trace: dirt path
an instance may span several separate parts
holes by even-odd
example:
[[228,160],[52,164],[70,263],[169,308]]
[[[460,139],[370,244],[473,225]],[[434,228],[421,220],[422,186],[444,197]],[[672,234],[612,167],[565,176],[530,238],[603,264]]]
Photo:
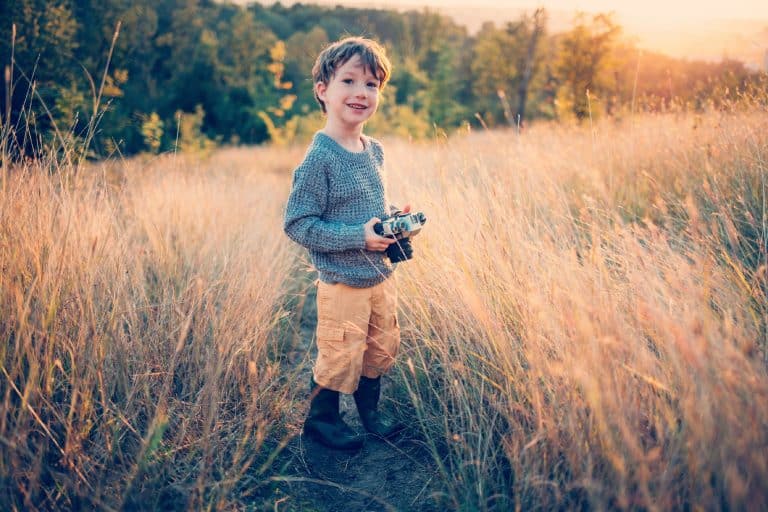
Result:
[[[369,437],[362,450],[356,453],[347,453],[331,450],[299,434],[294,437],[278,458],[276,467],[282,468],[274,479],[278,482],[275,491],[275,510],[288,511],[416,511],[445,510],[435,502],[436,481],[435,463],[422,442],[407,434],[394,443]],[[308,406],[306,401],[312,362],[315,356],[314,333],[316,318],[315,296],[316,287],[310,284],[303,304],[299,303],[293,325],[297,328],[290,350],[298,375],[295,407],[289,419],[298,433]],[[359,432],[364,432],[351,396],[342,395],[341,407],[346,421]],[[398,410],[389,398],[388,389],[393,383],[384,376],[381,406],[396,414]]]

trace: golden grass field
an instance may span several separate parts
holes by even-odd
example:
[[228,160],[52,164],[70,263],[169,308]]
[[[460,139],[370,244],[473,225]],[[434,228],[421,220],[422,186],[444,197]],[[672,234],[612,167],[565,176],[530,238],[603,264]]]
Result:
[[[427,213],[428,225],[414,241],[416,257],[398,268],[403,346],[393,377],[395,411],[433,456],[443,503],[461,510],[600,509],[711,509],[758,510],[768,508],[768,288],[766,281],[768,115],[757,109],[749,112],[645,116],[580,125],[538,124],[520,135],[512,131],[471,132],[425,142],[384,139],[391,199]],[[53,162],[20,165],[4,173],[0,201],[0,401],[0,502],[13,509],[162,507],[172,502],[185,509],[245,509],[257,502],[272,510],[267,491],[278,449],[299,433],[308,390],[284,351],[293,311],[308,279],[306,256],[282,234],[282,213],[293,170],[305,148],[221,149],[210,156],[176,155],[92,164],[76,173]]]

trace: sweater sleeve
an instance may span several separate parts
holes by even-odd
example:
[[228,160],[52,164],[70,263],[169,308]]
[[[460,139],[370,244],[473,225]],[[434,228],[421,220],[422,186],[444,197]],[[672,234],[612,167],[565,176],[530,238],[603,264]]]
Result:
[[367,139],[371,145],[373,152],[379,167],[383,166],[385,158],[384,157],[384,150],[382,145],[376,138],[368,137]]
[[294,172],[292,189],[288,200],[284,222],[284,231],[292,240],[309,249],[320,252],[338,252],[348,250],[365,248],[364,224],[348,224],[327,221],[322,218],[328,204],[328,194],[327,163],[316,155],[308,156]]

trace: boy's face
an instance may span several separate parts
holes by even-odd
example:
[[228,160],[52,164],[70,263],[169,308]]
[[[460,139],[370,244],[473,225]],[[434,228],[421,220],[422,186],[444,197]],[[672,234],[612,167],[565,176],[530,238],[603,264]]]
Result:
[[328,83],[319,82],[315,84],[317,96],[324,102],[329,122],[340,123],[350,129],[357,129],[374,114],[378,106],[380,80],[364,66],[360,56],[356,54],[342,65],[338,67]]

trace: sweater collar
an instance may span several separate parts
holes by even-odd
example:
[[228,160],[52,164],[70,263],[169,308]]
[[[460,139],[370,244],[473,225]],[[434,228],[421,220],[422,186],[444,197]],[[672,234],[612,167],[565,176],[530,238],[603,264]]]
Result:
[[332,149],[338,153],[352,158],[369,154],[371,146],[370,138],[362,134],[360,137],[364,147],[363,151],[356,152],[350,151],[344,147],[334,139],[325,133],[317,131],[314,138],[316,144]]

